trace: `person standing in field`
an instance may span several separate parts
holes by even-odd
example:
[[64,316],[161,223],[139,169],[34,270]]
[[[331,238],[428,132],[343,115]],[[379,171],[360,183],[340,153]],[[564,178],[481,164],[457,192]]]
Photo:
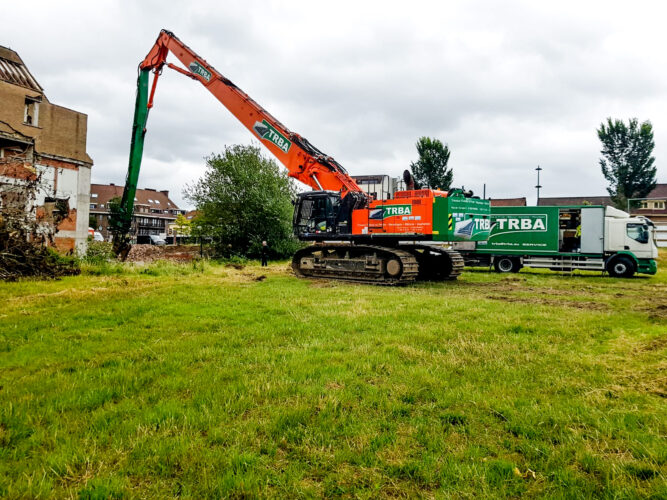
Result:
[[268,260],[268,246],[267,241],[262,241],[261,258],[261,266],[264,267],[268,265],[267,258]]

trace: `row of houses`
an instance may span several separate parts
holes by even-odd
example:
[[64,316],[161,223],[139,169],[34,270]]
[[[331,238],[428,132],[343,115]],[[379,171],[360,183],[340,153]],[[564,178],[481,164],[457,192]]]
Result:
[[[137,189],[134,201],[134,211],[131,229],[131,234],[134,238],[153,235],[165,238],[174,235],[176,218],[181,214],[191,219],[195,213],[180,209],[169,196],[169,190],[144,189]],[[100,232],[106,241],[111,240],[111,233],[109,229],[109,222],[110,212],[109,205],[112,200],[121,198],[123,193],[123,186],[112,184],[91,184],[90,208],[90,216],[91,227]]]

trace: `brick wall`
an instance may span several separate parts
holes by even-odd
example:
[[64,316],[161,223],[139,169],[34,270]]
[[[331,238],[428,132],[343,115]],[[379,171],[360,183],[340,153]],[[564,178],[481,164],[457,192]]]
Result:
[[[65,198],[69,199],[70,209],[68,216],[59,226],[59,231],[56,235],[56,248],[67,252],[78,246],[82,249],[86,246],[90,197],[90,170],[93,162],[86,152],[87,126],[87,115],[50,103],[45,95],[37,91],[0,80],[0,112],[1,130],[5,135],[0,138],[0,147],[12,145],[12,136],[20,136],[20,140],[33,140],[33,147],[20,168],[13,165],[3,165],[0,174],[6,178],[19,178],[27,172],[38,172],[41,176],[41,185],[36,202],[37,207],[42,205],[46,197]],[[37,123],[30,124],[24,123],[25,115],[26,97],[34,100],[38,104]]]
[[[87,124],[87,115],[50,103],[46,97],[34,91],[8,83],[0,81],[0,99],[3,103],[0,107],[0,120],[6,122],[13,128],[23,134],[34,139],[36,152],[43,153],[92,164],[92,160],[86,152]],[[40,98],[38,120],[37,126],[25,124],[24,119],[25,101],[26,97]]]

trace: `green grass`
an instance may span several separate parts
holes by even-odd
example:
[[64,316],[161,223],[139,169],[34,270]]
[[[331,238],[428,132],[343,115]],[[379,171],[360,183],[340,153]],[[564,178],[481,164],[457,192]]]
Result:
[[658,276],[628,280],[529,271],[510,276],[468,271],[456,282],[393,288],[298,280],[289,274],[285,263],[239,269],[217,265],[87,268],[84,275],[52,282],[0,283],[0,496],[9,498],[302,497],[434,497],[667,498],[667,255],[663,254]]

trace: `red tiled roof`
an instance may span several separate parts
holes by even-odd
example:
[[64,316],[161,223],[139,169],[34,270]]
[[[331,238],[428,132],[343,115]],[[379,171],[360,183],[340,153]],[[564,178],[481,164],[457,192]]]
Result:
[[656,184],[656,186],[647,196],[647,198],[659,198],[666,199],[667,201],[667,184]]
[[[178,206],[169,198],[168,191],[159,191],[151,189],[137,189],[134,204],[135,206],[146,206],[150,209],[169,210],[180,210]],[[91,194],[90,203],[99,205],[97,209],[90,210],[107,212],[108,201],[116,197],[121,198],[123,194],[124,186],[115,185],[91,184]],[[174,217],[174,214],[154,213],[149,212],[147,215],[169,217]],[[104,207],[100,207],[103,203]]]
[[507,198],[503,199],[499,198],[495,199],[489,199],[491,206],[506,206],[510,207],[515,206],[526,206],[527,204],[525,196],[520,198]]
[[588,203],[592,205],[613,206],[613,202],[609,196],[585,196],[583,197],[541,197],[538,201],[538,206],[558,206],[581,205]]

